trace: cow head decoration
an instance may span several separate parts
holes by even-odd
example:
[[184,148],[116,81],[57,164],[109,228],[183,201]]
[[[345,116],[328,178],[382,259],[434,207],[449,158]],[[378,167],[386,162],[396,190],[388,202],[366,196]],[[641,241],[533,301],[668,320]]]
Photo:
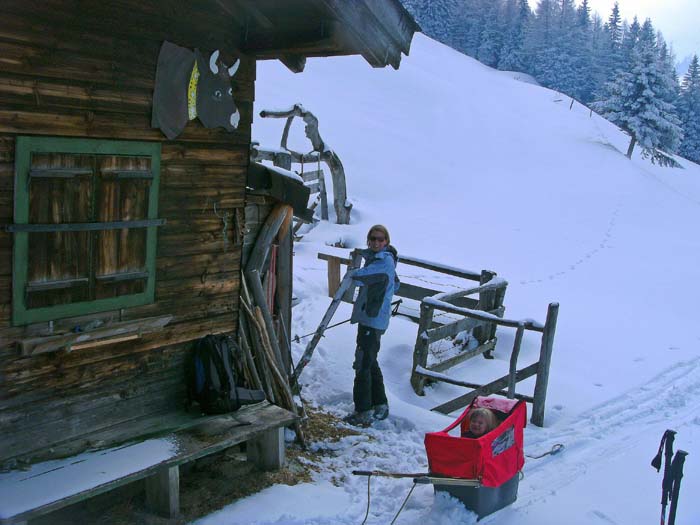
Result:
[[237,129],[240,119],[240,114],[233,100],[231,81],[237,70],[241,60],[237,60],[231,67],[224,66],[219,59],[219,50],[214,51],[207,61],[198,49],[191,51],[166,41],[162,45],[159,53],[153,101],[152,126],[160,128],[169,140],[177,137],[184,129],[188,121],[198,118],[206,128],[224,127],[228,132]]

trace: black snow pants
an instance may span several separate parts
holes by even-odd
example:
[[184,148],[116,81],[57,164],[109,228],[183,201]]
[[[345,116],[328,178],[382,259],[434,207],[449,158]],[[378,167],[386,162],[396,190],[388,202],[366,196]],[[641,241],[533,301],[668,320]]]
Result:
[[367,411],[378,405],[387,404],[387,398],[385,392],[383,378],[377,359],[382,331],[362,325],[358,325],[357,345],[353,367],[355,371],[355,376],[353,392],[353,398],[356,412],[362,412]]

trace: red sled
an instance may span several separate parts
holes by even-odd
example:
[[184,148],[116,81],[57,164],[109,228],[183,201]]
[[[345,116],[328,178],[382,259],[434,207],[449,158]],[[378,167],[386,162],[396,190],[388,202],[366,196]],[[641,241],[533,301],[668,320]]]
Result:
[[[435,484],[435,491],[445,491],[457,498],[470,510],[474,511],[480,519],[516,501],[519,478],[518,474],[524,465],[523,430],[526,425],[527,411],[525,401],[521,401],[492,397],[477,397],[451,425],[441,431],[426,434],[424,441],[431,475],[455,478],[480,480],[480,487],[441,485]],[[466,433],[469,428],[469,411],[478,407],[490,408],[500,422],[495,429],[478,438],[468,438],[448,434],[459,425],[461,433]]]

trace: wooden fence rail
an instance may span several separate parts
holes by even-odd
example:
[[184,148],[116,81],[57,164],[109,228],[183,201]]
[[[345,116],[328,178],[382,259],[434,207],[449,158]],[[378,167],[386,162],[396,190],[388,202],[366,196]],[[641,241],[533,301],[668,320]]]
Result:
[[[550,303],[544,325],[532,320],[520,320],[504,319],[485,312],[456,307],[435,297],[424,299],[421,309],[426,312],[426,318],[436,309],[463,315],[466,319],[456,322],[466,326],[468,321],[487,320],[495,325],[517,329],[510,361],[508,374],[484,385],[456,380],[440,373],[442,369],[436,366],[428,368],[416,360],[416,353],[437,335],[442,335],[434,330],[419,329],[414,360],[412,383],[415,377],[422,379],[421,388],[426,380],[440,381],[472,389],[472,391],[436,407],[432,410],[447,414],[466,406],[476,397],[481,395],[498,394],[511,398],[523,399],[533,404],[531,422],[538,426],[544,426],[544,413],[550,365],[559,307],[559,303]],[[521,369],[516,369],[524,332],[527,330],[542,333],[539,360]],[[522,395],[515,392],[516,383],[524,380],[536,374],[536,382],[533,396]]]

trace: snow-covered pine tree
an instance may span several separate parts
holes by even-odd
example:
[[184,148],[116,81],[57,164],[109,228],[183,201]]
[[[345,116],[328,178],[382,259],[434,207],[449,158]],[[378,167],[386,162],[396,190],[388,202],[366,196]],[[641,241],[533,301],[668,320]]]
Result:
[[607,64],[608,38],[602,19],[597,12],[592,16],[590,34],[590,48],[592,55],[590,74],[591,92],[590,96],[587,100],[587,103],[600,98],[599,94],[603,92],[603,87],[609,79],[608,78]]
[[620,48],[621,68],[628,71],[631,67],[632,53],[634,48],[637,44],[640,35],[641,29],[637,16],[634,16],[632,24],[628,25],[623,32],[622,41]]
[[678,108],[684,134],[680,147],[679,152],[683,157],[695,162],[700,163],[700,65],[697,53],[692,58],[686,74],[684,76],[682,81],[679,99]]
[[500,54],[503,43],[503,36],[505,28],[504,20],[500,1],[493,1],[484,15],[484,22],[483,29],[481,33],[480,44],[477,50],[476,58],[481,62],[491,67],[496,67],[500,58]]
[[637,45],[632,49],[632,65],[629,71],[619,71],[615,79],[606,85],[604,98],[593,104],[594,109],[624,130],[630,135],[630,143],[626,154],[630,159],[636,143],[639,143],[645,155],[651,155],[653,159],[658,158],[658,150],[675,151],[682,136],[680,122],[676,116],[674,106],[664,99],[671,81],[660,66],[655,35],[651,21],[647,19],[642,27]]
[[623,36],[621,15],[620,14],[619,5],[616,1],[608,19],[604,27],[607,38],[605,53],[602,57],[602,64],[606,81],[608,81],[615,77],[616,72],[623,68],[621,57],[621,48]]
[[556,84],[556,63],[560,55],[556,47],[557,43],[558,16],[559,6],[555,0],[540,0],[526,32],[525,49],[529,59],[529,72],[542,84],[549,87]]
[[498,69],[514,71],[526,71],[523,48],[526,28],[532,13],[527,0],[506,0],[505,11],[506,28],[498,65]]
[[577,39],[577,28],[578,17],[574,0],[559,0],[557,16],[557,22],[554,39],[558,55],[553,65],[553,82],[551,87],[576,98],[581,99],[579,79],[578,73],[583,56],[583,50],[579,45],[583,43]]
[[592,33],[593,28],[588,0],[583,0],[577,9],[576,14],[576,22],[571,37],[574,54],[574,67],[573,74],[575,86],[575,90],[569,94],[585,104],[592,100],[595,88],[594,63],[593,34]]

